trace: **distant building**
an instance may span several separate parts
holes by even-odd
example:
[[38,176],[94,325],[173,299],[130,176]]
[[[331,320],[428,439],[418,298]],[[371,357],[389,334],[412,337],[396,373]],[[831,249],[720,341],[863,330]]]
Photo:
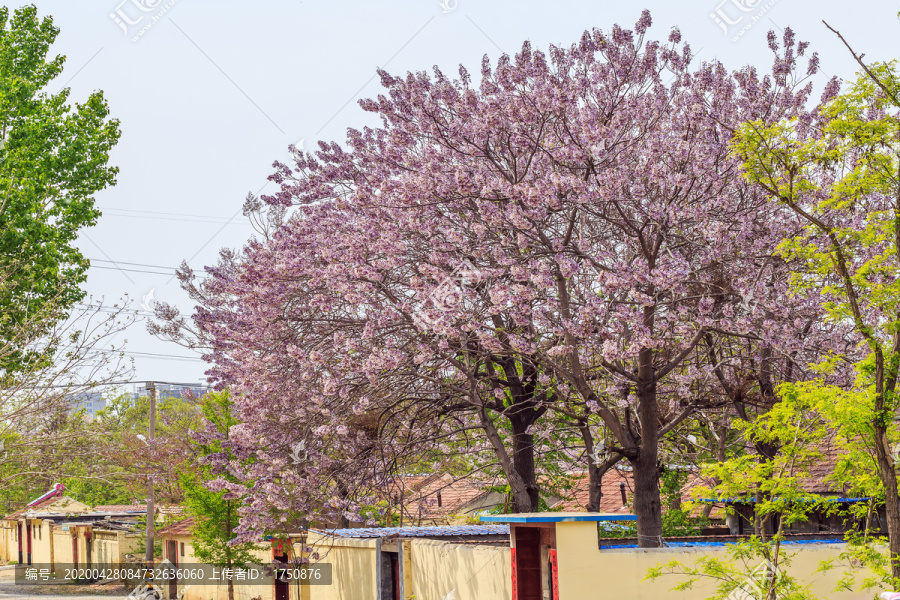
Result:
[[74,413],[80,410],[84,410],[86,415],[92,420],[96,417],[97,412],[105,408],[107,403],[103,396],[103,392],[86,392],[69,396],[70,408],[70,412]]
[[[155,383],[159,398],[183,398],[189,395],[189,394],[197,398],[209,391],[210,387],[199,384]],[[142,397],[150,397],[150,390],[146,384],[137,384],[132,395],[135,399]]]

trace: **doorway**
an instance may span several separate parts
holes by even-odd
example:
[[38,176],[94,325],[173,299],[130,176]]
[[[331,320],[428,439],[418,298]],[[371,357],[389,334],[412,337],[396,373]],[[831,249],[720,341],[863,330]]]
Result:
[[32,565],[32,544],[33,528],[32,524],[26,521],[26,557],[27,565]]
[[[278,575],[278,569],[275,570],[274,585],[275,587],[274,600],[290,600],[290,589],[288,581],[283,581]],[[274,555],[274,560],[280,563],[287,564],[289,559],[288,554],[284,553]]]
[[532,527],[524,527],[516,526],[515,531],[515,564],[516,588],[518,593],[517,600],[543,600],[542,586],[541,533],[540,528]]

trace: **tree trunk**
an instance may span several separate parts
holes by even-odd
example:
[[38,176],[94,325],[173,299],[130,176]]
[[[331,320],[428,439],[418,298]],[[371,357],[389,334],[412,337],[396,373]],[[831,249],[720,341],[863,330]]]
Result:
[[520,497],[514,497],[513,512],[537,512],[539,504],[539,487],[536,480],[534,453],[534,436],[526,432],[531,423],[529,419],[520,419],[518,414],[510,415],[510,422],[512,427],[513,457],[513,467],[524,485],[527,500]]
[[[513,512],[523,512],[521,507],[530,507],[531,497],[528,490],[528,486],[516,467],[514,459],[510,457],[500,435],[485,408],[481,407],[478,412],[482,428],[493,448],[499,463],[505,474],[511,490]],[[527,508],[526,511],[533,509]]]
[[582,435],[586,443],[586,450],[588,455],[589,495],[588,503],[586,507],[587,512],[600,512],[600,505],[603,496],[602,487],[603,478],[608,471],[623,458],[620,454],[614,453],[598,464],[594,462],[595,450],[595,445],[586,425],[582,430]]
[[641,444],[637,456],[631,460],[633,467],[635,491],[634,500],[634,511],[637,518],[638,545],[642,548],[661,547],[662,526],[658,460],[658,413],[656,384],[653,363],[653,351],[649,349],[642,349],[639,354],[638,382],[637,386],[638,416],[641,432]]
[[874,445],[881,480],[884,487],[885,499],[886,518],[888,529],[890,555],[892,576],[896,579],[900,578],[900,499],[894,461],[890,455],[889,444],[886,428],[882,423],[875,423],[875,430],[876,440]]

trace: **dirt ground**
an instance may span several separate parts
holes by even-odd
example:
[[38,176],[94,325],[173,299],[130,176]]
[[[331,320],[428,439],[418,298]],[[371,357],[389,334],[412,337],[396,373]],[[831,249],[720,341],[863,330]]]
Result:
[[0,570],[0,600],[92,600],[116,598],[123,599],[128,595],[131,590],[127,590],[120,584],[64,585],[15,585],[15,569],[4,568]]

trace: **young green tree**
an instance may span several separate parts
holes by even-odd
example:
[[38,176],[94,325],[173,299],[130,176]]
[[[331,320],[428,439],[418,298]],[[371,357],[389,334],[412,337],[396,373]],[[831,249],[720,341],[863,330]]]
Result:
[[[714,580],[718,587],[710,600],[720,600],[738,597],[762,600],[805,600],[813,598],[807,585],[793,577],[785,570],[791,560],[782,543],[790,524],[806,520],[816,511],[834,511],[838,505],[804,490],[802,481],[810,476],[810,467],[822,460],[821,445],[830,434],[825,422],[812,403],[816,398],[807,394],[781,394],[781,401],[751,422],[738,420],[735,425],[741,433],[742,451],[736,452],[725,461],[706,465],[703,474],[719,482],[710,489],[698,489],[696,493],[701,497],[744,498],[754,507],[754,534],[749,539],[728,546],[726,559],[711,554],[700,558],[692,566],[673,560],[650,571],[648,577],[653,579],[666,575],[678,575],[685,579],[674,588],[680,590],[688,589],[701,580]],[[763,456],[751,450],[761,442],[780,446],[780,451],[772,457]]]
[[742,158],[746,177],[791,211],[806,226],[802,233],[784,242],[781,251],[786,258],[799,259],[804,267],[793,275],[794,292],[818,299],[834,322],[846,324],[870,357],[864,368],[871,378],[872,394],[860,397],[871,404],[871,418],[863,434],[873,451],[885,501],[893,579],[900,580],[900,500],[895,462],[888,434],[898,407],[897,389],[900,360],[900,79],[895,62],[867,65],[854,53],[863,70],[852,85],[842,94],[829,101],[816,120],[783,122],[768,126],[756,121],[743,126],[736,137],[734,149]]
[[[93,194],[115,183],[117,168],[108,165],[110,151],[120,136],[118,120],[108,118],[109,111],[102,92],[93,92],[84,103],[70,104],[68,87],[53,93],[46,90],[60,85],[54,81],[64,68],[65,56],[47,56],[59,32],[51,17],[38,18],[36,6],[30,5],[12,11],[0,6],[0,263],[3,279],[13,278],[16,285],[0,285],[0,341],[16,340],[20,326],[36,313],[51,311],[55,319],[46,319],[48,325],[63,318],[71,307],[85,297],[80,285],[85,282],[89,262],[73,244],[82,229],[95,224],[100,213],[94,205]],[[24,368],[32,358],[26,345],[20,345],[17,352],[4,354],[1,366],[6,373]]]
[[[208,393],[201,398],[202,412],[208,431],[217,435],[208,436],[199,433],[195,442],[197,462],[193,469],[184,471],[180,479],[186,512],[195,520],[192,528],[194,553],[200,562],[223,568],[240,568],[257,561],[251,553],[258,546],[251,543],[230,544],[236,535],[235,530],[239,524],[239,501],[232,499],[226,490],[210,489],[207,484],[213,480],[228,479],[229,475],[216,473],[206,460],[213,455],[227,456],[229,461],[234,458],[228,449],[223,447],[220,436],[227,438],[230,428],[238,423],[231,411],[232,404],[228,391]],[[228,580],[228,599],[234,600],[233,582]]]

